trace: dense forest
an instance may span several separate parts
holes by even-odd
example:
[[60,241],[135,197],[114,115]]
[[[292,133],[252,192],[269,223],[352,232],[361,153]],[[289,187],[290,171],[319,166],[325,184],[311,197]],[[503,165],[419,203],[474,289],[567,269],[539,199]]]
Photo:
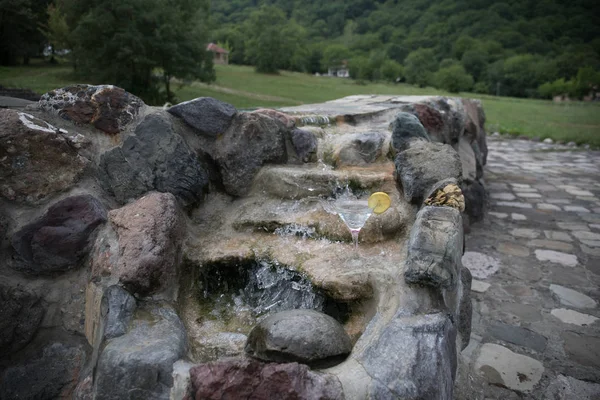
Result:
[[259,71],[273,72],[280,68],[318,74],[347,61],[352,78],[363,80],[400,80],[422,86],[429,85],[452,91],[467,91],[524,97],[548,97],[559,94],[568,94],[575,97],[587,95],[593,86],[600,84],[600,4],[595,0],[501,0],[392,0],[382,1],[354,0],[349,1],[281,0],[219,0],[211,4],[212,40],[231,50],[230,59],[233,63],[256,65]]
[[209,40],[229,50],[231,63],[253,65],[259,72],[276,73],[281,69],[311,73],[326,73],[330,67],[347,66],[356,81],[381,80],[441,88],[452,92],[467,91],[509,96],[549,98],[558,94],[581,98],[600,90],[600,3],[596,0],[415,0],[301,0],[82,0],[0,0],[0,65],[27,64],[31,58],[44,54],[53,61],[55,54],[63,54],[82,77],[116,84],[155,102],[171,98],[170,81],[177,77],[179,82],[197,79],[209,82],[215,79],[211,56],[204,51]]

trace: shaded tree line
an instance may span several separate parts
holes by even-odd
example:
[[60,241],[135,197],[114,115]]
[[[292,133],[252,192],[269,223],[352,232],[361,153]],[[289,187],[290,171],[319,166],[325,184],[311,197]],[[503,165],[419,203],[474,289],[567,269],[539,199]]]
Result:
[[400,80],[420,86],[433,86],[454,92],[465,91],[523,97],[548,97],[563,90],[572,96],[581,97],[597,84],[600,67],[600,4],[592,0],[575,0],[568,2],[557,0],[348,0],[317,1],[311,0],[223,0],[212,4],[212,39],[231,49],[230,59],[231,63],[255,65],[261,72],[276,72],[279,68],[320,74],[346,60],[353,78],[363,80]]

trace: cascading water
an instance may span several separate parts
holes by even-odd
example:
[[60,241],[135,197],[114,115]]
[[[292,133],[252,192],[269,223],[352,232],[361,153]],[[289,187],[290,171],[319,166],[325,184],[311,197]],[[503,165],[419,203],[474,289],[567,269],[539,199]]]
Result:
[[[202,277],[200,281],[202,302],[212,309],[204,315],[210,319],[232,319],[236,320],[235,326],[246,326],[250,328],[257,322],[271,313],[293,309],[314,309],[328,314],[342,322],[348,318],[348,305],[334,301],[321,290],[315,287],[307,277],[289,268],[267,260],[249,260],[228,267],[223,265],[209,266],[203,268]],[[237,328],[239,332],[246,330]]]

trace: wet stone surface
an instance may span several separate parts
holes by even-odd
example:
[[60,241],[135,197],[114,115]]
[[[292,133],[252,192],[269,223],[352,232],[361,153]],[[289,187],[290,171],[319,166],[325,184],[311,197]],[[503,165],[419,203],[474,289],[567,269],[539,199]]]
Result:
[[470,268],[476,280],[472,287],[473,317],[471,344],[461,354],[461,370],[466,372],[458,377],[458,398],[481,399],[541,399],[600,398],[600,252],[597,243],[600,237],[600,152],[568,150],[566,146],[492,137],[488,137],[489,151],[485,174],[491,207],[484,221],[472,225],[470,233],[466,235],[466,251],[462,264]]

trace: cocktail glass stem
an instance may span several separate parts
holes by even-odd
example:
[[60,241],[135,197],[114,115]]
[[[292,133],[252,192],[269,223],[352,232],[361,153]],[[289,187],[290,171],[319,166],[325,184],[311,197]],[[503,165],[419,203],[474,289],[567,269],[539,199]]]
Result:
[[357,251],[358,249],[358,238],[360,230],[361,229],[350,229],[354,245],[354,250]]

